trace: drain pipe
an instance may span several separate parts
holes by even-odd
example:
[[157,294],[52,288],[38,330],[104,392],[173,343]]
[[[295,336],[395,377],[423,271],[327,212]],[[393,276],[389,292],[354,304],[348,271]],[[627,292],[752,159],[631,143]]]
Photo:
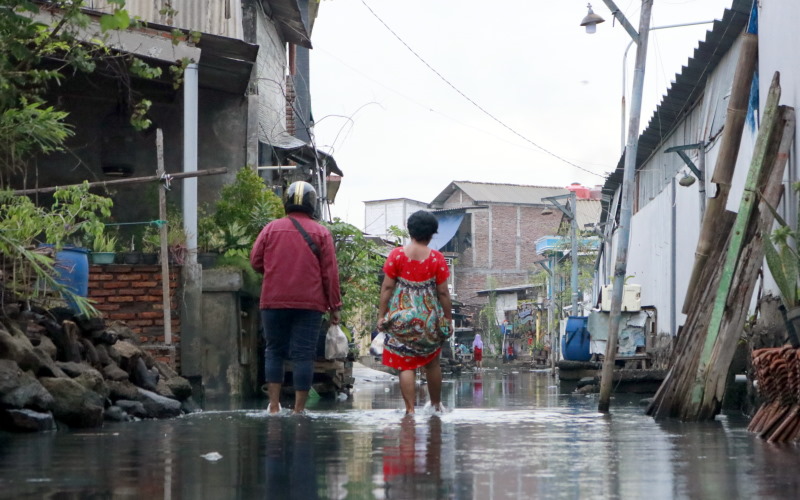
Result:
[[[183,166],[183,171],[187,173],[197,171],[198,125],[198,63],[192,63],[186,67],[184,75],[184,95]],[[197,255],[197,215],[198,201],[197,188],[198,182],[196,176],[183,179],[183,223],[187,241],[187,259],[191,262],[196,262]]]

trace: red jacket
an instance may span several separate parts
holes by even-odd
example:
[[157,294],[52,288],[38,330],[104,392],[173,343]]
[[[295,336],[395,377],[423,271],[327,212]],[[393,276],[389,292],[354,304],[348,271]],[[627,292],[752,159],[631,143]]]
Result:
[[282,218],[269,223],[261,232],[255,242],[250,257],[250,261],[253,268],[264,275],[259,305],[261,309],[308,309],[322,312],[341,309],[341,298],[338,268],[332,235],[329,230],[301,212],[294,212],[290,215],[300,223],[320,250],[319,258],[314,254],[306,241],[289,218]]

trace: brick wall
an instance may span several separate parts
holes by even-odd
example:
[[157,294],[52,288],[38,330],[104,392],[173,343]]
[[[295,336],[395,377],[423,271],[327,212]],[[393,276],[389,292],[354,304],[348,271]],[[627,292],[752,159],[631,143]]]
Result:
[[161,275],[161,266],[133,265],[91,265],[89,276],[89,297],[108,322],[119,321],[124,322],[137,336],[142,348],[146,350],[156,359],[162,361],[179,370],[180,360],[178,356],[179,350],[181,326],[180,319],[179,286],[180,268],[170,268],[171,325],[172,341],[170,345],[165,344]]
[[[543,236],[556,234],[561,218],[561,213],[555,209],[551,215],[542,215],[542,206],[487,203],[488,208],[475,210],[471,213],[472,221],[472,247],[463,252],[457,260],[455,272],[455,289],[458,295],[458,300],[468,305],[484,305],[487,301],[487,297],[477,297],[477,291],[489,288],[489,278],[494,281],[496,287],[514,286],[528,283],[531,275],[536,270],[534,262],[542,258],[535,251],[535,241]],[[475,203],[459,190],[457,190],[444,204],[445,209],[471,205]]]

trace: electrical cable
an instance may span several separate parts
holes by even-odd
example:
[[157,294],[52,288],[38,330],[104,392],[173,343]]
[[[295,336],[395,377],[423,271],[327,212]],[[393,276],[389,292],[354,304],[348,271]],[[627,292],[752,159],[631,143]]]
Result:
[[523,135],[496,117],[464,93],[434,68],[411,47],[384,21],[372,10],[365,0],[361,0],[362,4],[369,10],[372,15],[420,61],[443,81],[466,100],[490,118],[509,131],[537,148],[543,152],[561,161],[590,174],[603,178],[605,178],[605,175],[599,174],[566,159],[541,146]]

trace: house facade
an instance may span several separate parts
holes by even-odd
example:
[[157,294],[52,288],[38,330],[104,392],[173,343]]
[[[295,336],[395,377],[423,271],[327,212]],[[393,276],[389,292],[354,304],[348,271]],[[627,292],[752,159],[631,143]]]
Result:
[[[734,212],[738,211],[759,128],[759,122],[773,74],[779,71],[782,90],[780,104],[795,107],[800,103],[800,56],[784,48],[798,45],[798,35],[789,22],[800,14],[800,6],[796,2],[733,0],[720,19],[716,21],[674,82],[639,138],[627,270],[629,282],[641,285],[641,304],[654,306],[658,312],[657,334],[676,336],[687,317],[682,312],[692,270],[705,206],[716,193],[716,184],[712,181],[723,138],[727,132],[724,126],[734,73],[742,45],[741,36],[750,23],[756,23],[758,36],[757,76],[750,92],[750,101],[726,209]],[[603,254],[598,262],[595,290],[610,281],[616,256],[616,232],[622,180],[622,159],[617,169],[607,180],[603,188],[603,220],[606,236]],[[784,198],[778,212],[789,221],[797,221],[797,197],[791,185],[798,180],[797,166],[798,142],[795,135],[784,177]],[[762,293],[778,293],[765,265]],[[682,147],[688,161],[683,160],[675,151]],[[697,182],[684,181],[691,175]]]

